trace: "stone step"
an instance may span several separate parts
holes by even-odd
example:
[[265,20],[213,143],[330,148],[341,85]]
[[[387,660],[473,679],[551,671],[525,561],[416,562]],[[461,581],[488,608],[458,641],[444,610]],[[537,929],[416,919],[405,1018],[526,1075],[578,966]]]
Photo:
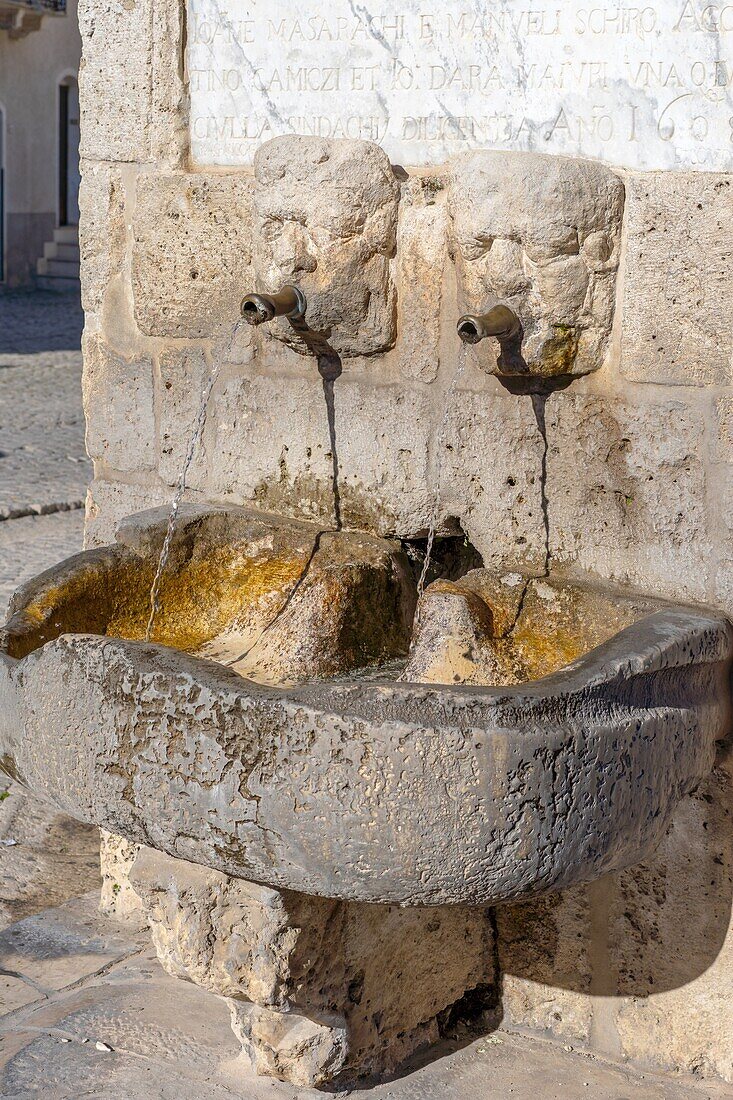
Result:
[[37,289],[46,290],[59,293],[65,293],[72,292],[78,294],[79,290],[79,277],[39,276],[36,277],[35,284]]
[[44,246],[44,258],[74,262],[78,265],[80,261],[80,252],[78,243],[59,243],[54,241],[48,242]]
[[58,259],[52,259],[40,258],[37,264],[37,274],[40,276],[46,276],[79,280],[79,265],[78,261]]
[[54,242],[61,244],[78,244],[78,226],[73,225],[57,227],[54,231]]

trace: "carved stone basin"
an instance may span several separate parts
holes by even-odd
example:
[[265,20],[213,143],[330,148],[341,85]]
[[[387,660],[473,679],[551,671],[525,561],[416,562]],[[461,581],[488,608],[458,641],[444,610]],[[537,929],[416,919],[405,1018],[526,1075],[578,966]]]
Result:
[[[453,681],[447,685],[350,677],[349,671],[406,656],[415,598],[414,581],[397,545],[355,532],[320,532],[315,526],[239,509],[184,509],[163,585],[153,641],[144,642],[149,590],[165,529],[165,512],[144,513],[123,523],[116,545],[76,555],[27,584],[14,597],[0,652],[0,753],[4,769],[67,813],[164,853],[240,878],[323,897],[414,905],[499,903],[582,882],[640,861],[661,840],[675,804],[709,772],[730,718],[729,683],[733,636],[728,620],[716,612],[541,579],[476,575],[427,589],[406,672],[412,678]],[[449,601],[433,614],[430,601]]]

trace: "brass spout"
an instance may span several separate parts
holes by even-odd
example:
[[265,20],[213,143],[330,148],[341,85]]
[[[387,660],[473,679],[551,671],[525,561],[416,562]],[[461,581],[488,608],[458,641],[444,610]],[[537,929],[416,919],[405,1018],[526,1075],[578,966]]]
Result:
[[255,326],[268,322],[278,316],[286,316],[295,320],[303,318],[307,307],[306,297],[299,288],[291,285],[285,285],[277,294],[252,293],[244,297],[241,303],[241,313],[244,320],[249,324]]
[[457,331],[460,338],[464,343],[475,344],[487,337],[492,336],[501,341],[512,340],[521,335],[522,327],[519,319],[512,309],[505,305],[499,303],[482,315],[465,315],[460,318],[457,325]]

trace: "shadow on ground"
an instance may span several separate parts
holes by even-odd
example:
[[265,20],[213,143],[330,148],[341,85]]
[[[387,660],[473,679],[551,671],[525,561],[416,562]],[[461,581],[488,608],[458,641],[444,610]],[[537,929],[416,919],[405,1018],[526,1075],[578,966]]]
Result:
[[83,313],[78,293],[59,294],[47,291],[22,289],[0,291],[0,356],[36,354],[46,352],[79,351],[83,324]]

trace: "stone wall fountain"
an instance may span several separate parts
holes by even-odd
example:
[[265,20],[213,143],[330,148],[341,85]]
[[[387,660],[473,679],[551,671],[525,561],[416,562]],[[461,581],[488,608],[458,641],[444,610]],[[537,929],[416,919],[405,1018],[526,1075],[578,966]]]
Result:
[[[390,1072],[470,1009],[487,1027],[500,1016],[613,1056],[733,1079],[723,1004],[733,992],[731,957],[727,761],[733,640],[723,569],[732,554],[709,494],[725,445],[698,385],[711,384],[721,426],[730,402],[729,276],[718,238],[733,199],[726,173],[639,171],[680,165],[652,141],[630,166],[592,141],[553,145],[557,125],[530,143],[420,137],[415,157],[375,123],[377,142],[290,134],[264,85],[238,117],[269,119],[254,136],[233,137],[199,95],[204,47],[241,72],[250,32],[195,3],[186,20],[179,9],[135,26],[151,43],[154,97],[102,126],[90,108],[104,95],[95,76],[119,39],[98,26],[86,45],[85,287],[88,442],[96,470],[88,505],[88,548],[17,592],[0,648],[0,752],[4,769],[65,811],[105,830],[106,908],[144,910],[162,966],[228,1000],[246,1064],[299,1086],[336,1087],[357,1077]],[[668,904],[704,910],[695,952],[675,950]],[[667,942],[662,977],[639,994],[649,945],[624,934],[657,920],[647,942]],[[685,876],[708,843],[715,905],[689,895]],[[710,1008],[714,1026],[692,1029],[680,989]],[[706,839],[688,823],[695,812],[715,819]],[[706,296],[694,289],[709,268],[718,289]],[[383,49],[374,15],[364,49]],[[218,44],[203,41],[222,18]]]
[[[336,462],[334,527],[241,508],[180,504],[206,406],[197,418],[172,512],[145,512],[121,523],[115,545],[83,552],[18,591],[3,638],[3,767],[69,813],[142,846],[129,873],[165,968],[231,1000],[233,1026],[256,1069],[307,1086],[391,1069],[439,1033],[441,1019],[466,993],[493,984],[492,932],[481,907],[517,902],[635,865],[656,848],[680,799],[705,779],[728,724],[733,631],[721,614],[620,591],[608,584],[554,580],[547,555],[540,571],[480,569],[425,585],[428,557],[417,582],[400,542],[340,527]],[[506,301],[459,320],[456,343],[495,336],[501,352],[491,372],[535,401],[599,365],[610,328],[623,194],[618,178],[594,166],[475,153],[452,172],[449,194],[460,295],[482,303],[499,293]],[[243,320],[314,359],[332,388],[325,364],[381,348],[396,337],[369,286],[371,263],[384,275],[394,227],[394,191],[388,164],[377,148],[282,138],[263,146],[256,161],[263,289],[243,297]],[[312,175],[331,162],[339,177],[357,168],[379,216],[346,208],[362,229],[347,247],[285,218]],[[539,223],[529,215],[544,189],[555,199]],[[381,667],[406,657],[398,683],[383,678]],[[387,206],[365,185],[376,170]],[[509,195],[497,184],[511,167]],[[265,240],[278,260],[266,263]],[[438,971],[425,959],[446,958]]]

